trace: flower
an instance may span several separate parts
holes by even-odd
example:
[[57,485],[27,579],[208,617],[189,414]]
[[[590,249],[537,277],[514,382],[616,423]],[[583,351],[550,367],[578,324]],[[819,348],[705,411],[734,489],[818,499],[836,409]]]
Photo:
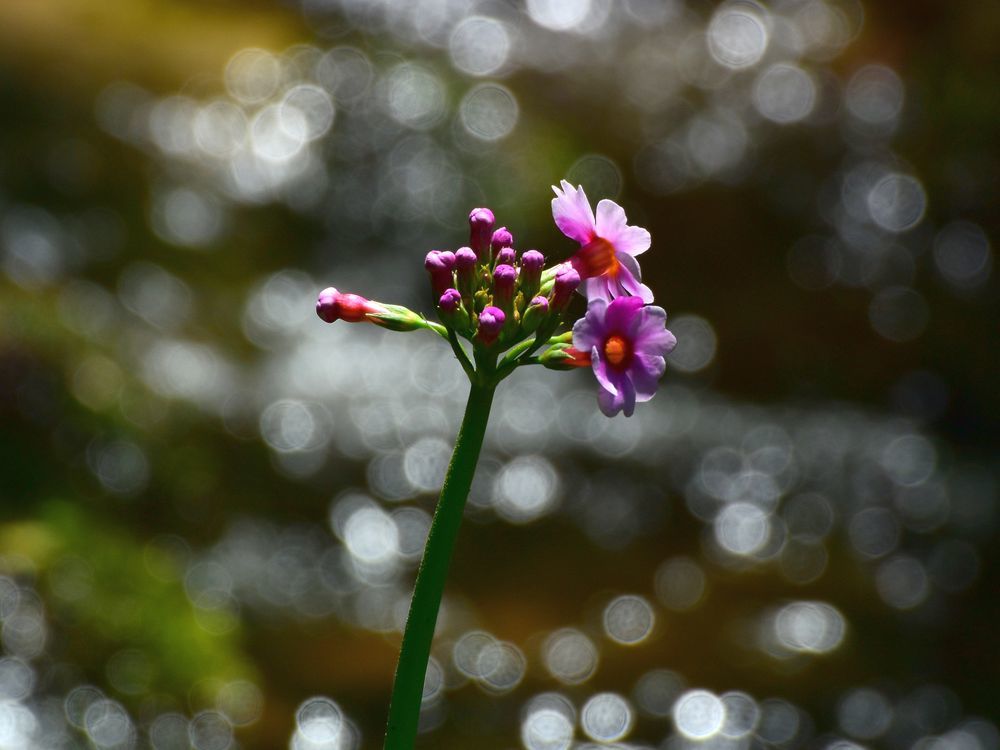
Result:
[[644,305],[640,297],[618,297],[609,303],[602,299],[591,299],[585,317],[577,321],[573,328],[573,347],[582,352],[590,351],[591,367],[601,387],[598,399],[602,412],[609,417],[623,411],[626,416],[632,416],[636,402],[649,401],[655,393],[659,380],[665,369],[665,356],[677,345],[674,335],[665,328],[666,314],[662,308]]
[[640,281],[640,269],[635,257],[650,248],[651,241],[650,234],[645,228],[628,226],[625,211],[613,201],[604,199],[597,204],[596,218],[582,187],[574,188],[567,180],[561,180],[561,188],[553,186],[556,197],[552,201],[553,217],[557,226],[566,236],[579,242],[581,247],[569,261],[585,281],[583,288],[588,300],[601,299],[609,302],[620,296],[636,296],[646,303],[654,301],[651,290]]

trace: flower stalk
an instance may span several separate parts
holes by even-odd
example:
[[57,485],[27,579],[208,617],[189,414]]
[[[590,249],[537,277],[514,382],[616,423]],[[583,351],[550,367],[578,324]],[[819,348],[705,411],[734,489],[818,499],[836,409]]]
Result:
[[418,572],[404,633],[392,691],[384,746],[385,750],[410,750],[414,745],[419,719],[425,675],[442,595],[453,551],[484,438],[496,385],[472,383],[465,413],[446,475]]

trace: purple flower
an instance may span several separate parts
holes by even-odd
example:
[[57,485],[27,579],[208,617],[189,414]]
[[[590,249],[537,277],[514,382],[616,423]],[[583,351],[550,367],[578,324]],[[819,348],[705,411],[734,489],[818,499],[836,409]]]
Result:
[[577,321],[573,328],[573,347],[582,352],[590,352],[592,369],[601,387],[598,399],[602,412],[609,417],[623,411],[626,416],[632,416],[636,402],[649,401],[655,393],[659,380],[665,369],[665,356],[677,345],[674,335],[665,329],[666,313],[662,308],[644,305],[642,299],[637,297],[618,297],[609,303],[602,299],[591,299],[585,317]]
[[625,211],[613,201],[604,199],[597,204],[596,218],[582,187],[575,188],[564,179],[560,188],[553,186],[556,197],[552,201],[553,217],[557,226],[566,236],[579,242],[581,247],[569,261],[584,280],[584,291],[588,300],[601,299],[609,302],[619,296],[636,296],[646,303],[653,302],[652,290],[641,283],[640,267],[635,257],[650,248],[651,240],[649,232],[641,227],[628,226]]

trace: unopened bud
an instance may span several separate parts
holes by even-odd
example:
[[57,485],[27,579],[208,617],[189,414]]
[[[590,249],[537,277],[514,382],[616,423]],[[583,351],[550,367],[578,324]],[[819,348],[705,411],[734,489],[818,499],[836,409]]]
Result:
[[358,295],[349,293],[345,294],[338,292],[333,286],[325,289],[319,294],[316,305],[317,315],[326,322],[331,323],[339,319],[348,322],[361,322],[370,320],[369,315],[382,314],[387,311],[387,306],[367,299]]
[[317,299],[316,308],[317,315],[324,321],[328,323],[333,323],[340,317],[337,308],[337,300],[339,296],[339,291],[332,287],[328,287],[320,292]]
[[549,302],[547,298],[542,296],[536,296],[532,300],[524,312],[522,318],[522,330],[526,333],[533,333],[547,317],[549,309]]
[[567,266],[558,272],[553,282],[552,309],[556,312],[562,312],[568,305],[572,295],[580,285],[581,281],[579,273],[571,267]]
[[462,296],[457,289],[449,288],[441,296],[437,305],[440,319],[448,326],[460,331],[466,331],[469,326],[469,316],[462,303]]
[[452,272],[456,264],[456,255],[449,251],[430,251],[425,258],[425,268],[430,275],[434,296],[440,296],[447,289],[454,286],[453,276]]
[[479,258],[484,262],[488,261],[488,257],[495,219],[493,212],[487,208],[474,208],[469,217],[470,229],[470,245]]
[[516,260],[516,253],[513,247],[504,247],[498,251],[495,257],[495,265],[514,265]]
[[405,332],[428,328],[428,324],[423,316],[402,306],[385,304],[380,306],[380,310],[367,313],[366,319],[376,325],[394,331]]
[[499,265],[494,269],[493,276],[493,292],[494,304],[507,312],[511,309],[517,277],[517,271],[512,265]]
[[514,239],[512,235],[506,227],[502,227],[493,232],[490,245],[491,247],[491,255],[495,258],[501,249],[507,247],[513,247],[514,243]]
[[524,252],[521,258],[520,288],[526,297],[531,297],[537,292],[540,286],[541,275],[545,260],[543,254],[536,250],[529,250]]
[[440,298],[438,303],[438,307],[441,312],[445,314],[452,314],[458,310],[461,305],[461,296],[457,289],[448,288]]
[[457,287],[464,297],[471,297],[476,285],[477,255],[470,247],[464,247],[458,249],[455,253],[455,263]]
[[478,339],[487,346],[491,344],[496,340],[503,328],[506,318],[504,311],[494,306],[487,306],[479,315]]
[[567,370],[579,367],[591,367],[591,354],[576,349],[570,345],[562,344],[556,344],[548,348],[539,358],[539,362],[549,369]]

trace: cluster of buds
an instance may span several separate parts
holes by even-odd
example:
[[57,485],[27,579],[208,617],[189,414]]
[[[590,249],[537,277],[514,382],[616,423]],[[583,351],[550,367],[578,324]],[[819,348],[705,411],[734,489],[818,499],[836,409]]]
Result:
[[[652,304],[654,294],[642,282],[636,257],[650,248],[650,235],[644,228],[628,225],[624,210],[611,200],[600,200],[594,212],[583,190],[564,181],[554,189],[553,218],[558,228],[579,246],[567,261],[547,267],[544,254],[531,248],[518,254],[512,234],[504,227],[495,228],[495,215],[487,208],[476,208],[469,215],[469,244],[454,251],[437,249],[426,254],[425,264],[440,325],[402,306],[384,304],[328,288],[319,295],[316,312],[323,321],[370,322],[396,331],[432,330],[447,340],[471,380],[494,384],[521,365],[538,364],[556,370],[591,367],[600,386],[598,404],[607,415],[632,414],[635,403],[652,399],[665,366],[665,357],[677,342],[665,326],[666,312]],[[576,290],[587,298],[587,314],[572,325],[572,331],[558,332]],[[460,343],[460,337],[472,343],[472,359]]]
[[579,273],[568,265],[544,280],[545,256],[537,250],[530,249],[518,254],[511,232],[505,227],[495,228],[494,213],[486,208],[476,208],[470,214],[470,244],[455,251],[432,251],[425,257],[425,268],[428,272],[439,318],[446,327],[480,347],[503,350],[533,335],[543,341],[555,330],[581,281]]

